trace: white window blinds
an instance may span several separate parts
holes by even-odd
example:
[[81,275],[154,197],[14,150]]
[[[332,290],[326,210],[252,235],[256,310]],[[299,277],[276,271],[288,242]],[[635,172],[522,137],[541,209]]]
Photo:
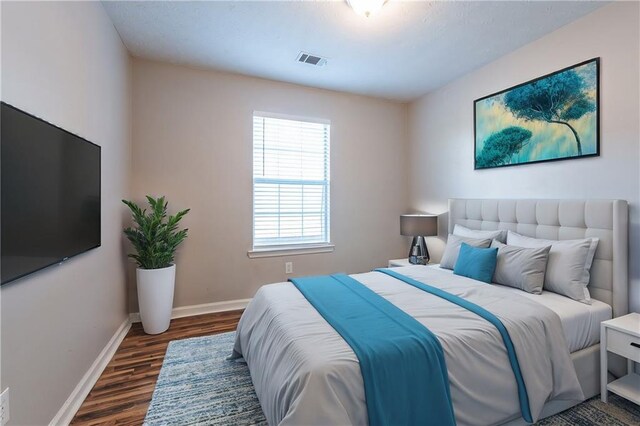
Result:
[[253,124],[253,248],[261,248],[289,246],[303,246],[309,244],[329,243],[329,166],[330,126],[329,122],[313,121],[304,121],[278,117],[254,112]]

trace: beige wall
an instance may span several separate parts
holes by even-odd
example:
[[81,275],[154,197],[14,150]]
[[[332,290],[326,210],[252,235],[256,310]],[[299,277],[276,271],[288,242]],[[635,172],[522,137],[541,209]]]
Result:
[[1,388],[10,387],[11,425],[44,425],[51,420],[126,317],[126,286],[121,229],[125,215],[119,199],[128,194],[130,143],[129,57],[100,2],[68,3],[24,3],[2,2],[2,56],[2,100],[34,114],[100,145],[102,149],[102,246],[68,261],[2,287],[1,292]]
[[[409,116],[411,185],[410,197],[413,208],[438,213],[447,211],[447,198],[461,197],[492,198],[620,198],[630,201],[630,246],[631,310],[640,311],[640,243],[640,116],[639,57],[639,3],[617,3],[602,8],[410,104]],[[473,171],[473,101],[478,98],[593,57],[601,57],[601,157],[478,171]],[[444,245],[445,230],[441,240],[430,239],[429,243],[438,260]]]
[[[188,207],[192,209],[184,221],[191,233],[178,254],[175,306],[182,306],[252,297],[260,285],[286,280],[284,261],[293,261],[294,276],[336,272],[359,272],[386,265],[388,259],[405,256],[409,243],[399,235],[399,216],[407,207],[406,140],[406,105],[369,98],[245,77],[135,59],[133,69],[133,195],[140,202],[145,194],[166,195],[173,210]],[[252,246],[252,114],[253,110],[331,119],[331,238],[336,247],[333,253],[257,259],[249,259],[246,252]],[[130,290],[130,310],[138,311],[133,284]]]

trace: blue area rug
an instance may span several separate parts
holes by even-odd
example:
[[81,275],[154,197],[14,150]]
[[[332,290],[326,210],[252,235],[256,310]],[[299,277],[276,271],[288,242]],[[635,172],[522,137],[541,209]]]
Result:
[[233,348],[235,332],[171,341],[168,346],[165,357],[145,420],[143,425],[267,425],[252,383],[248,369],[245,363],[227,360]]
[[[144,423],[149,426],[164,425],[267,425],[265,418],[254,390],[250,375],[246,364],[225,359],[231,354],[236,333],[232,332],[209,336],[173,341],[169,344],[162,367]],[[600,425],[625,426],[640,425],[640,407],[617,396],[610,394],[609,403],[604,405],[597,396],[577,406],[536,423],[540,426],[593,426]]]

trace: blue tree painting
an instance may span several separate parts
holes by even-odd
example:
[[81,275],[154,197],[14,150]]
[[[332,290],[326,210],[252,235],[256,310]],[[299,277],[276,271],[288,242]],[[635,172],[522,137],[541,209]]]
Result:
[[486,97],[475,101],[475,168],[479,169],[553,160],[598,155],[598,83],[599,59],[594,59]]

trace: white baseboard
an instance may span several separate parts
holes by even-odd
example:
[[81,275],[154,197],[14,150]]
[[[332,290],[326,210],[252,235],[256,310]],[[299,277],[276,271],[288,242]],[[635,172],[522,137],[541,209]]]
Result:
[[[204,314],[229,311],[245,309],[251,300],[252,299],[239,299],[235,300],[210,303],[173,308],[171,317],[172,319],[192,316]],[[130,313],[130,321],[133,323],[140,322],[140,317],[139,313]]]
[[55,416],[48,425],[53,426],[68,425],[71,421],[99,378],[125,337],[131,326],[131,322],[128,317],[119,327],[115,333],[77,385],[73,391]]

